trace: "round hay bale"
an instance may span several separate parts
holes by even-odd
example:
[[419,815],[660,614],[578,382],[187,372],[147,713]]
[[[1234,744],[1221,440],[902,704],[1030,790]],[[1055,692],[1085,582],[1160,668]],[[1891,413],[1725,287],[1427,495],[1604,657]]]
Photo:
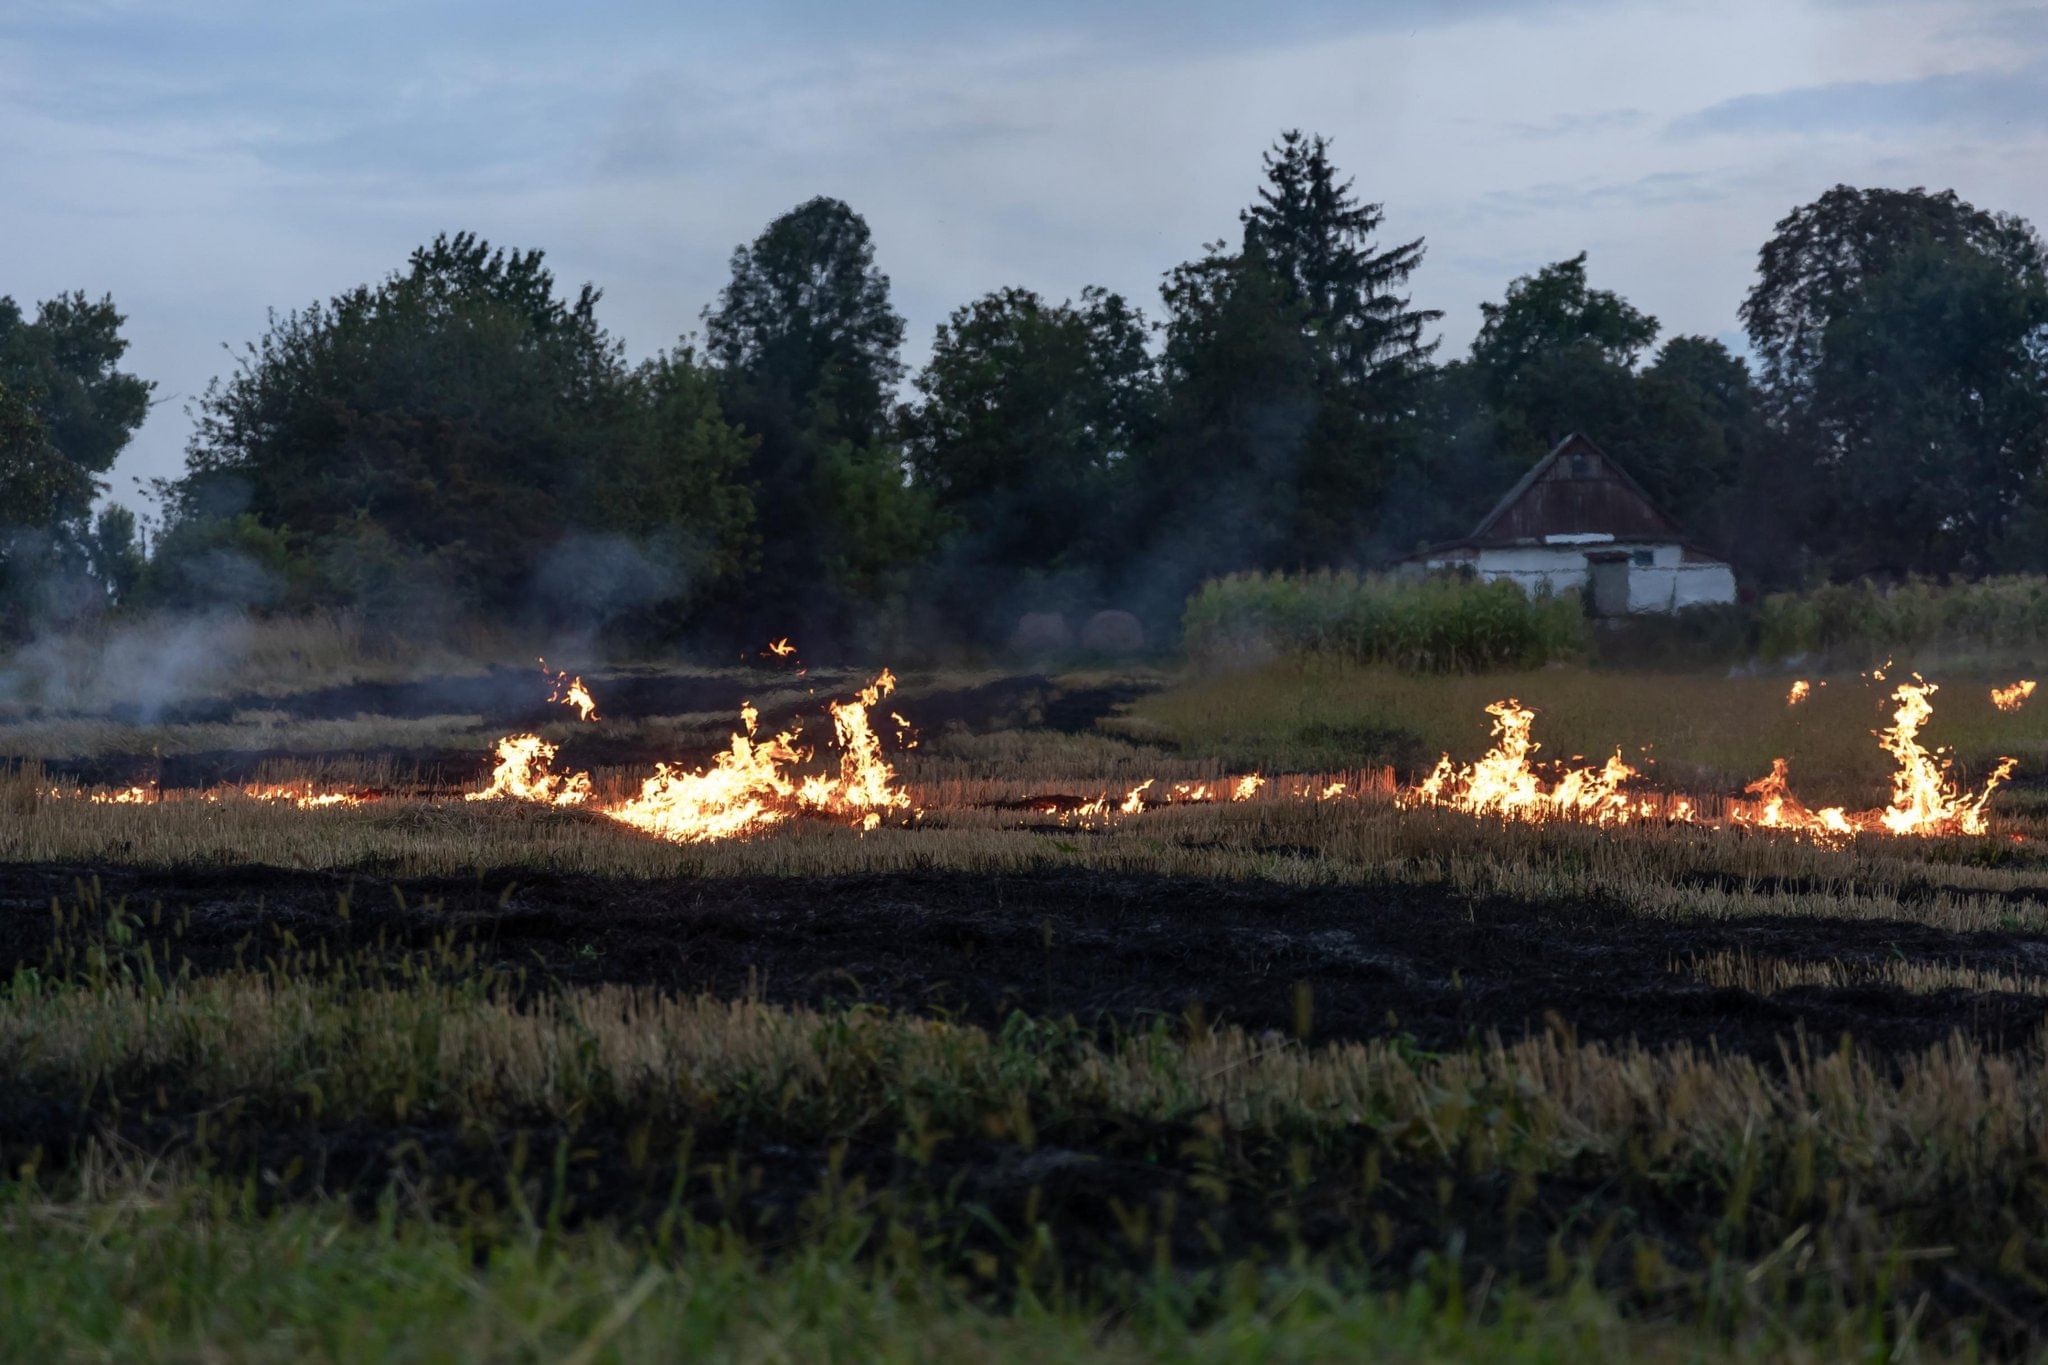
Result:
[[1042,656],[1063,653],[1073,648],[1073,637],[1062,615],[1055,612],[1026,612],[1019,617],[1010,635],[1008,647],[1011,653],[1026,656]]
[[1124,610],[1107,609],[1095,612],[1083,627],[1080,638],[1083,649],[1093,653],[1123,656],[1141,653],[1145,647],[1145,632],[1142,624],[1134,614]]

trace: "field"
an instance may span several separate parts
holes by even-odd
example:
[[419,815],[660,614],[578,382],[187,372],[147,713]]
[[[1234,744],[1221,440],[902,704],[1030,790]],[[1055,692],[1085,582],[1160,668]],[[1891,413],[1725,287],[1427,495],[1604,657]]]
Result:
[[[1511,694],[1536,707],[1540,757],[1626,753],[1656,787],[1729,810],[1779,755],[1809,801],[1884,804],[1883,685],[1844,673],[1787,707],[1788,679],[1551,669],[1473,677],[1288,660],[1230,673],[912,674],[873,712],[905,803],[876,823],[799,812],[745,837],[676,843],[601,815],[659,761],[706,764],[754,704],[763,736],[796,722],[829,762],[827,707],[870,679],[766,658],[722,668],[586,667],[599,719],[580,722],[531,665],[380,658],[304,643],[143,698],[116,675],[0,705],[0,1054],[12,1083],[0,1097],[0,1350],[10,1357],[421,1359],[1971,1359],[2037,1352],[2048,1289],[2048,700],[2000,712],[1987,695],[2011,676],[1942,676],[1927,734],[1976,778],[2001,754],[2021,760],[1983,835],[1833,839],[1658,818],[1612,825],[1475,816],[1398,797],[1447,750],[1468,761],[1487,746],[1486,703]],[[498,736],[528,731],[591,776],[588,804],[479,800]],[[331,808],[248,795],[251,785],[348,793]]]

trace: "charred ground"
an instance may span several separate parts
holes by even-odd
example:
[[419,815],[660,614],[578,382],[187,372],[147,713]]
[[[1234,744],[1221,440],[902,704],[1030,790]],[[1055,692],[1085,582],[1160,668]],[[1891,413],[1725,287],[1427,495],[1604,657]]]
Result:
[[[523,991],[612,983],[815,1007],[870,1005],[1000,1027],[1016,1012],[1114,1031],[1192,1020],[1333,1042],[1396,1037],[1434,1051],[1561,1029],[1580,1041],[1697,1048],[1770,1061],[1804,1045],[1849,1044],[1881,1054],[1922,1050],[1958,1032],[1995,1050],[2032,1041],[2048,1013],[2048,934],[1954,931],[1908,922],[1772,917],[1706,923],[1644,918],[1617,904],[1521,902],[1407,886],[1323,887],[1074,871],[648,880],[542,873],[400,879],[258,867],[149,869],[17,864],[0,867],[0,972],[44,968],[70,932],[52,907],[86,906],[88,917],[123,916],[129,955],[147,954],[160,971],[205,974],[253,967],[281,953],[400,961],[459,947],[476,970],[517,978]],[[1767,994],[1700,983],[1686,963],[1731,952],[1795,963],[1918,964],[2005,976],[2024,989],[1911,991],[1882,985],[1802,986]]]

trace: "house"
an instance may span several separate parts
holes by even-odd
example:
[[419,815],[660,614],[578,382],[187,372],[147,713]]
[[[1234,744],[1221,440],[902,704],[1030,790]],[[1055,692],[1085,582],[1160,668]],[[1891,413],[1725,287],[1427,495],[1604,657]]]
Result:
[[1468,569],[1486,580],[1509,579],[1531,594],[1575,588],[1589,593],[1595,613],[1604,616],[1671,611],[1687,606],[1733,602],[1737,591],[1731,566],[1689,542],[1676,522],[1655,506],[1634,479],[1586,436],[1573,432],[1524,475],[1466,537],[1425,548],[1402,561],[1405,567],[1433,570]]

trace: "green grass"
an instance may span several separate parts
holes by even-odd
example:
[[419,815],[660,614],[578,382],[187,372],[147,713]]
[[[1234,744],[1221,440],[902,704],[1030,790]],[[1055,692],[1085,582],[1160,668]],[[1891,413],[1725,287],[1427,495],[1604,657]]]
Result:
[[[58,921],[59,949],[0,986],[0,1357],[115,1359],[1696,1360],[1973,1358],[1984,1343],[2016,1352],[2048,1292],[2048,1039],[1875,1058],[1818,1038],[1775,1060],[1576,1043],[1567,1031],[1427,1053],[1405,1038],[1322,1044],[1162,1018],[1114,1032],[1016,1015],[1001,1029],[861,1008],[810,1010],[613,987],[571,989],[480,972],[455,938],[408,954],[335,962],[278,941],[250,942],[247,969],[194,979],[139,948],[139,914],[82,889],[65,905],[0,908]],[[171,866],[232,864],[488,873],[528,867],[656,878],[1072,867],[1419,891],[1662,919],[1850,919],[2038,937],[2048,930],[2048,820],[2026,791],[1993,807],[2028,842],[1865,839],[1844,850],[1720,830],[1514,826],[1369,798],[1319,803],[1280,783],[1248,803],[1166,808],[1081,831],[996,803],[1048,788],[1088,791],[1237,770],[1319,772],[1485,747],[1484,703],[1510,693],[1535,706],[1546,755],[1652,750],[1671,784],[1729,791],[1786,752],[1804,793],[1881,803],[1880,692],[1845,674],[1788,711],[1787,680],[1615,673],[1572,667],[1422,678],[1319,656],[1187,679],[1139,704],[1122,729],[1175,750],[1099,735],[935,734],[903,760],[925,817],[872,833],[798,820],[761,839],[683,849],[581,812],[435,798],[312,813],[243,800],[120,807],[47,800],[34,773],[0,782],[0,857]],[[1806,959],[1789,950],[1673,961],[1674,984],[1769,995],[1818,989],[2040,993],[2041,977],[1928,961]],[[1964,754],[2048,758],[2048,703],[1998,714],[1985,676],[1945,678],[1929,737]]]
[[[817,1011],[605,987],[525,997],[470,974],[454,941],[408,959],[319,964],[279,953],[262,969],[197,979],[165,974],[135,952],[119,908],[76,906],[69,953],[0,987],[0,1040],[16,1127],[57,1111],[82,1145],[0,1143],[15,1178],[0,1189],[0,1355],[225,1358],[646,1358],[698,1346],[723,1358],[1510,1359],[1913,1358],[1968,1349],[1983,1310],[2031,1312],[2048,1258],[2040,1153],[2048,1149],[2048,1054],[1952,1044],[1887,1066],[1842,1050],[1797,1050],[1782,1066],[1693,1052],[1583,1046],[1557,1035],[1429,1055],[1397,1041],[1318,1046],[1191,1024],[1109,1036],[1018,1016],[999,1032],[864,1009]],[[1041,1175],[997,1179],[1038,1156]]]
[[1946,584],[1915,579],[1888,589],[1864,580],[1766,597],[1757,612],[1758,644],[1763,657],[1778,659],[1804,654],[1831,656],[1839,666],[1867,666],[1894,657],[1900,660],[1927,654],[2026,661],[2048,656],[2048,576],[2012,575]]
[[1184,644],[1191,657],[1215,659],[1260,657],[1278,653],[1316,653],[1431,672],[1463,671],[1532,666],[1585,652],[1589,632],[1576,594],[1531,599],[1513,584],[1442,575],[1424,578],[1325,571],[1305,574],[1242,573],[1207,582],[1188,602],[1183,619]]
[[994,1312],[909,1258],[881,1266],[826,1246],[807,1247],[768,1264],[711,1228],[685,1228],[659,1248],[603,1228],[563,1234],[529,1230],[493,1243],[485,1256],[461,1230],[404,1211],[394,1199],[371,1218],[329,1203],[258,1212],[237,1188],[157,1172],[103,1176],[91,1191],[64,1194],[19,1184],[0,1201],[0,1354],[9,1359],[413,1361],[1147,1361],[1227,1362],[1324,1360],[1570,1362],[1603,1359],[1690,1361],[1731,1359],[1733,1352],[1702,1347],[1680,1331],[1624,1322],[1604,1298],[1583,1285],[1544,1299],[1500,1289],[1478,1302],[1421,1288],[1399,1295],[1359,1289],[1303,1268],[1239,1284],[1227,1308],[1193,1325],[1187,1296],[1170,1278],[1147,1283],[1120,1305],[1024,1301]]
[[[1786,704],[1792,674],[1758,677],[1613,671],[1566,665],[1482,675],[1432,676],[1303,656],[1234,671],[1193,673],[1174,686],[1139,700],[1116,731],[1216,756],[1227,763],[1287,772],[1377,761],[1427,768],[1443,752],[1468,762],[1486,750],[1491,722],[1483,707],[1509,696],[1535,708],[1539,758],[1602,758],[1618,749],[1654,781],[1681,790],[1730,793],[1769,771],[1773,756],[1789,757],[1795,787],[1816,801],[1882,806],[1894,765],[1872,735],[1891,720],[1890,686],[1855,674],[1809,675],[1815,691],[1798,707]],[[2000,712],[1989,701],[1990,687],[2013,681],[2013,674],[1933,675],[1940,686],[1923,742],[1953,747],[1966,769],[1982,770],[2002,754],[2021,758],[2023,773],[2048,766],[2048,702],[2035,701],[2015,712]]]

